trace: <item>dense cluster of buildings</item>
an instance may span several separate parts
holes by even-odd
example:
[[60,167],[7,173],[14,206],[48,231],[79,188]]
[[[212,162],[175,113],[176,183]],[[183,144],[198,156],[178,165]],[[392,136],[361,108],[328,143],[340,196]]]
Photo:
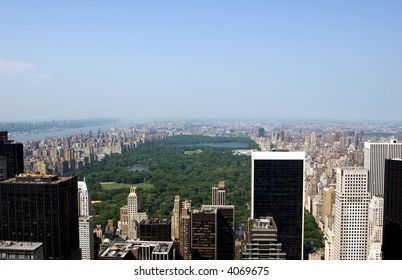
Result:
[[[402,259],[402,242],[400,238],[402,230],[402,145],[397,139],[399,135],[368,136],[361,132],[345,131],[335,132],[330,128],[303,127],[304,133],[300,129],[288,131],[286,127],[269,128],[257,126],[247,132],[243,129],[227,127],[210,129],[204,124],[178,129],[165,124],[159,128],[155,123],[153,129],[115,129],[105,132],[90,133],[55,139],[28,142],[23,145],[9,140],[6,132],[0,132],[0,259],[50,259],[157,260],[183,259],[188,260],[229,260],[234,259],[253,260],[260,259],[297,260],[306,259],[304,239],[304,210],[310,211],[324,235],[325,250],[316,253],[315,258],[333,260]],[[227,205],[225,181],[219,182],[211,188],[212,204],[193,209],[190,198],[184,199],[178,194],[173,198],[172,219],[150,218],[147,213],[141,211],[139,190],[133,185],[127,196],[127,205],[120,208],[120,219],[117,224],[110,220],[106,228],[94,224],[91,209],[91,198],[85,181],[79,182],[75,176],[65,176],[80,168],[113,153],[120,153],[137,147],[142,143],[178,134],[191,134],[191,129],[202,131],[204,135],[219,131],[219,135],[248,135],[259,144],[260,150],[251,152],[251,193],[250,214],[245,232],[240,236],[236,235],[235,214],[235,205]]]
[[[324,233],[325,249],[322,253],[322,259],[343,260],[376,260],[393,258],[386,250],[393,250],[399,242],[392,242],[393,245],[387,248],[387,243],[390,239],[385,236],[388,230],[392,231],[401,226],[401,219],[397,217],[401,212],[397,206],[401,201],[401,196],[393,192],[393,188],[399,190],[402,186],[395,181],[401,169],[396,168],[392,170],[392,166],[397,166],[402,156],[402,145],[395,138],[363,139],[361,133],[348,132],[343,134],[319,135],[312,133],[306,140],[305,148],[307,169],[306,192],[306,207],[315,218]],[[390,229],[387,223],[392,223],[394,227]],[[398,259],[402,258],[400,253]]]
[[151,131],[136,128],[124,129],[114,129],[106,131],[99,130],[94,134],[91,130],[87,133],[82,132],[77,135],[57,138],[49,138],[38,141],[28,141],[24,143],[24,160],[21,166],[25,167],[25,172],[35,172],[39,170],[43,170],[50,174],[63,175],[74,174],[76,170],[95,162],[100,161],[107,156],[113,154],[119,154],[138,147],[142,144],[147,142],[165,138],[172,135],[172,132],[163,130],[159,131]]

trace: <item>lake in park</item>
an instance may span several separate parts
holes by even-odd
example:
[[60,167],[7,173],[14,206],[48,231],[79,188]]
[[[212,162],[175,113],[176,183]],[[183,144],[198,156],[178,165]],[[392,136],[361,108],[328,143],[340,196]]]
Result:
[[247,148],[248,146],[248,145],[244,143],[234,142],[223,142],[219,143],[206,143],[188,144],[179,144],[175,146],[195,147],[210,147],[229,148]]
[[135,165],[134,165],[130,167],[129,166],[129,170],[134,171],[148,171],[148,167],[146,166],[144,166],[137,164]]

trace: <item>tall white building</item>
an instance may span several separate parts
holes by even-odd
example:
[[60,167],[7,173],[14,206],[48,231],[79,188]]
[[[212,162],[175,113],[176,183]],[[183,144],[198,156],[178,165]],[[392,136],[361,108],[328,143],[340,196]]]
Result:
[[81,259],[84,260],[93,260],[94,258],[94,230],[93,217],[91,216],[80,216],[79,219],[79,246],[81,250]]
[[383,230],[383,219],[384,201],[383,197],[378,197],[374,196],[371,200],[369,204],[368,213],[368,233],[367,256],[368,259],[381,259],[381,249]]
[[137,188],[133,185],[130,189],[130,193],[128,196],[128,200],[127,204],[128,210],[128,238],[131,239],[137,239],[138,237],[138,226],[141,221],[144,220],[148,219],[147,213],[143,212],[138,212],[139,210],[139,204],[140,200],[139,195],[137,192]]
[[87,186],[85,181],[78,181],[78,198],[79,212],[79,216],[89,216],[91,211],[90,208],[91,202]]
[[369,181],[368,190],[371,194],[371,196],[383,196],[384,192],[384,181],[385,159],[402,158],[402,143],[397,143],[396,140],[391,140],[390,143],[374,143],[364,142],[364,168],[369,169]]
[[331,259],[338,260],[367,260],[367,235],[368,213],[368,206],[370,199],[370,194],[367,190],[368,170],[363,168],[345,167],[343,168],[337,168],[336,180],[335,207],[334,235],[333,244],[333,250],[331,253]]
[[81,250],[81,260],[94,260],[94,238],[93,233],[94,227],[93,222],[93,218],[94,217],[90,216],[91,210],[90,211],[91,202],[90,197],[87,186],[85,181],[78,181],[78,204],[79,226],[79,246]]
[[127,203],[129,215],[133,213],[138,213],[139,207],[139,202],[140,204],[139,198],[139,194],[137,193],[137,189],[135,186],[131,186],[130,188],[130,192],[128,196],[128,203]]

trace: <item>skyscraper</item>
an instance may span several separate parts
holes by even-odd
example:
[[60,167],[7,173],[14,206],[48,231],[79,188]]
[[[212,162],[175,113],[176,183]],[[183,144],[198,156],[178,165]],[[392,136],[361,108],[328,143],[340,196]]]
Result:
[[323,209],[324,221],[325,227],[328,227],[332,229],[333,219],[333,206],[335,202],[335,188],[331,187],[325,187],[327,188],[323,188]]
[[258,137],[261,137],[259,138],[264,137],[265,137],[265,129],[261,127],[261,128],[258,129]]
[[[7,132],[0,132],[1,137],[0,138],[0,157],[5,158],[7,170],[6,178],[11,178],[16,176],[19,174],[24,172],[23,147],[23,143],[13,143],[13,141],[8,140]],[[4,158],[3,160],[3,166],[4,164]],[[4,173],[3,176],[4,178]]]
[[128,206],[126,205],[120,208],[120,235],[128,235],[128,227],[129,223],[128,212]]
[[286,255],[286,259],[293,260],[301,260],[303,257],[303,245],[304,197],[304,164],[305,156],[304,152],[252,152],[252,168],[251,193],[252,199],[251,204],[251,213],[252,219],[269,216],[274,217],[278,230],[278,242],[282,243],[282,248]]
[[234,260],[234,206],[228,205],[223,206],[215,205],[203,205],[200,211],[191,211],[191,242],[192,260]]
[[180,196],[178,195],[176,195],[174,201],[174,205],[172,213],[171,222],[171,227],[172,239],[174,240],[178,240],[179,238],[179,224],[181,209],[180,200]]
[[191,203],[185,204],[187,203],[183,203],[183,204],[180,215],[179,222],[179,259],[190,260],[191,258],[191,207]]
[[212,188],[212,205],[225,205],[226,203],[226,194],[225,185],[225,181],[220,181],[218,185],[214,185]]
[[43,242],[44,254],[45,259],[57,259],[61,260],[76,259],[80,259],[79,246],[78,213],[77,184],[77,177],[59,177],[52,175],[42,175],[22,174],[22,175],[4,180],[0,182],[0,240],[20,241],[31,242]]
[[369,171],[368,191],[370,192],[371,196],[382,196],[384,193],[384,179],[385,159],[402,158],[402,143],[397,143],[396,140],[391,140],[390,143],[374,143],[364,142],[364,168],[368,169]]
[[[388,143],[374,143],[364,142],[364,167],[369,170],[368,190],[371,194],[372,198],[371,204],[376,203],[377,196],[378,197],[382,198],[384,194],[384,185],[385,163],[386,159],[398,158],[402,158],[402,143],[398,143],[393,139]],[[378,247],[378,244],[373,243],[372,237],[373,232],[369,232],[369,241],[372,244],[368,244],[368,248],[372,248],[374,249]],[[383,224],[376,223],[376,228],[381,232]],[[383,212],[383,209],[379,209],[378,211]],[[381,247],[382,239],[379,240]],[[374,255],[371,252],[370,255]],[[378,240],[374,241],[377,243]]]
[[384,214],[383,237],[382,247],[383,259],[388,260],[402,260],[402,183],[402,159],[394,159],[390,160],[385,160],[385,169],[384,192]]
[[191,213],[191,243],[192,259],[199,260],[216,260],[216,213],[212,211],[205,211],[193,210]]
[[330,259],[337,260],[367,260],[367,242],[368,206],[370,199],[370,195],[367,190],[368,170],[363,168],[343,167],[345,168],[337,168],[336,179],[335,208],[334,234],[332,255]]
[[151,220],[142,220],[139,224],[139,236],[140,240],[147,241],[171,241],[171,221],[166,219],[161,220],[157,219],[153,219]]
[[89,216],[91,213],[90,207],[91,205],[91,201],[88,189],[85,181],[78,181],[78,191],[79,211],[79,216]]
[[283,260],[286,259],[286,254],[282,250],[282,244],[278,242],[277,229],[274,219],[271,217],[262,217],[259,219],[253,219],[249,218],[248,223],[248,230],[245,248],[242,254],[242,259],[255,260],[268,260],[279,259]]
[[90,201],[90,197],[87,186],[85,181],[78,181],[78,203],[79,225],[79,241],[81,252],[81,258],[84,260],[94,260],[94,243],[93,228],[94,230],[93,218],[90,214],[91,210],[90,208],[91,204]]
[[128,205],[127,203],[128,211],[128,238],[131,239],[137,239],[138,237],[138,224],[143,220],[149,219],[146,213],[144,212],[138,212],[139,210],[140,198],[138,192],[137,194],[137,189],[134,185],[130,189],[130,193],[128,196]]
[[81,259],[84,260],[93,260],[94,258],[94,234],[93,232],[94,228],[93,217],[91,216],[81,216],[77,219],[79,219],[79,246],[81,250]]

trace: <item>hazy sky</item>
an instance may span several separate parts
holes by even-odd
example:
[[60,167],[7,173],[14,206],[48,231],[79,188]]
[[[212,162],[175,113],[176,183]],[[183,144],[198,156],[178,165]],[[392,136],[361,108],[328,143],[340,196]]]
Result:
[[321,119],[385,119],[402,120],[402,1],[267,1],[204,1],[152,1],[13,1],[0,1],[0,121],[65,119],[115,117],[130,120],[157,118],[260,118]]

